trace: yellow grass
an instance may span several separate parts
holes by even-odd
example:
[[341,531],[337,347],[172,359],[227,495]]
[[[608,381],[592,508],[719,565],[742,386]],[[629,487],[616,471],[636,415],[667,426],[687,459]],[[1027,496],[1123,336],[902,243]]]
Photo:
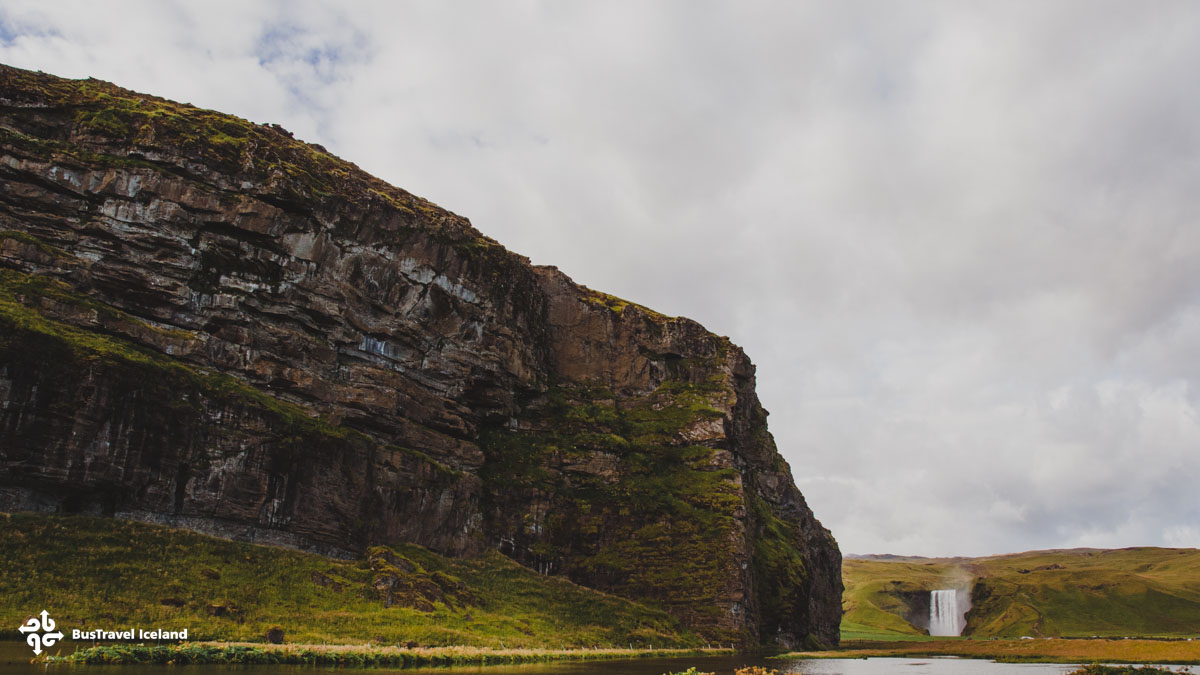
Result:
[[[585,649],[550,649],[528,648],[498,649],[482,647],[422,647],[376,646],[369,643],[354,645],[319,645],[207,642],[164,645],[123,645],[95,646],[63,656],[45,656],[47,662],[102,664],[121,664],[150,663],[174,665],[199,664],[292,665],[328,665],[356,667],[383,667],[472,666],[564,661],[580,661],[653,657],[700,657],[733,653],[731,649],[631,649],[609,648]],[[700,675],[692,669],[684,675]]]
[[1002,661],[1017,661],[1071,663],[1089,663],[1094,662],[1192,664],[1200,664],[1200,640],[1108,639],[1057,639],[1009,640],[1001,639],[979,640],[939,640],[916,642],[848,642],[841,649],[819,652],[793,652],[778,658],[842,658],[954,656]]
[[494,648],[463,646],[431,647],[398,647],[393,645],[353,644],[322,645],[308,644],[287,644],[275,645],[252,642],[202,642],[197,644],[219,647],[237,646],[254,648],[286,654],[307,651],[338,653],[355,653],[410,654],[432,660],[459,659],[466,661],[482,660],[486,657],[498,657],[520,661],[543,661],[609,659],[684,656],[715,656],[733,654],[734,650],[727,648],[688,648],[640,649],[604,648],[560,649],[528,648]]

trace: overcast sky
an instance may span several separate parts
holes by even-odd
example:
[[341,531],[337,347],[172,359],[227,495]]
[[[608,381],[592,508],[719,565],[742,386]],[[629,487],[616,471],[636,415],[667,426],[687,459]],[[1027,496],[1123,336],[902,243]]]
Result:
[[120,3],[6,0],[0,11],[0,62],[70,77],[94,76],[126,87],[283,126],[405,189],[470,218],[477,228],[539,264],[555,264],[581,283],[703,324],[743,346],[758,365],[758,388],[777,441],[809,503],[846,552],[975,555],[1054,547],[1200,546],[1200,4],[1192,2],[846,2],[604,2]]

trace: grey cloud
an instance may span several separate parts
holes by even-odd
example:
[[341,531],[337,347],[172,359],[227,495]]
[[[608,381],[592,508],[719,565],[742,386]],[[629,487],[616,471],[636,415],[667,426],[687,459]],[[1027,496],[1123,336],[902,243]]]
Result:
[[319,3],[142,4],[120,14],[88,4],[6,2],[0,61],[70,76],[95,75],[123,85],[284,125],[382,177],[469,217],[479,228],[539,263],[558,265],[581,282],[698,321],[744,345],[759,366],[759,387],[777,439],[811,505],[849,551],[964,555],[1069,545],[1200,544],[1193,485],[1200,474],[1197,392],[1200,364],[1200,236],[1194,192],[1200,172],[1200,93],[1189,83],[1200,54],[1200,9],[1191,3],[1020,2],[638,3],[361,3],[342,9]]

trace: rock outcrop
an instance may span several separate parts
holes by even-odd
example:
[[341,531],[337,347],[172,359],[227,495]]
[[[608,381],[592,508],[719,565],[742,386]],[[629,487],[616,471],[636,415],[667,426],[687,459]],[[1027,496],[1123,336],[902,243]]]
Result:
[[840,553],[832,536],[815,520],[774,445],[754,388],[754,367],[741,349],[686,318],[674,318],[577,285],[556,269],[535,266],[474,230],[467,220],[368,175],[282,130],[111,86],[0,67],[0,509],[92,512],[146,520],[337,555],[359,555],[380,542],[411,541],[445,554],[468,555],[492,546],[531,568],[624,596],[659,603],[708,639],[739,644],[837,642],[841,607]]

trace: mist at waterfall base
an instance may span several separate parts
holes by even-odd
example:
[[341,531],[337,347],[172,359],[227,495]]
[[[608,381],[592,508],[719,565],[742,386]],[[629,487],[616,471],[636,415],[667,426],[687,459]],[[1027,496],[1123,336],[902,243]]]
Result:
[[960,636],[965,626],[965,614],[969,609],[970,600],[968,593],[961,593],[955,589],[941,589],[931,591],[929,625],[929,636]]

